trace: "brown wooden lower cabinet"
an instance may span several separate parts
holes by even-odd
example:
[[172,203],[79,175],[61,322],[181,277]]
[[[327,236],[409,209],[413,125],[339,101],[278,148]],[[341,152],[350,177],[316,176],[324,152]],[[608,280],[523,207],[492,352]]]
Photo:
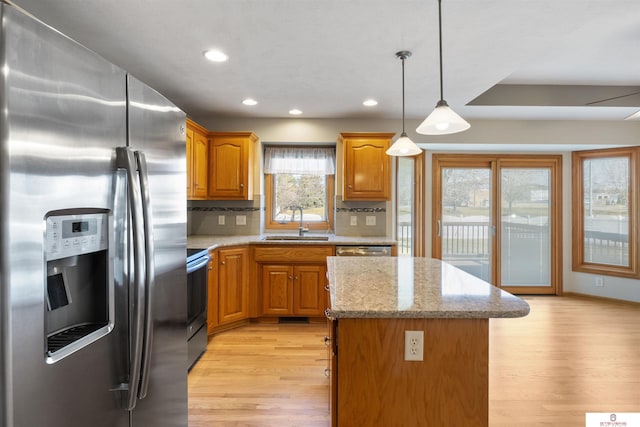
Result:
[[267,315],[290,316],[323,316],[326,305],[326,292],[324,288],[326,281],[326,267],[322,265],[262,265],[262,291],[263,295],[262,314]]
[[[332,426],[472,426],[477,427],[488,426],[488,319],[390,319],[340,318],[333,321],[334,357],[338,360],[331,362],[335,366],[330,373],[333,393],[331,397]],[[407,330],[424,331],[424,361],[404,361],[404,335]]]
[[331,417],[331,426],[333,427],[337,426],[337,377],[338,373],[337,360],[336,331],[335,329],[337,325],[334,319],[328,318],[327,324],[328,326],[328,334],[325,338],[325,344],[327,344],[328,356],[328,367],[326,373],[329,378],[329,409]]
[[207,330],[208,334],[212,334],[214,332],[214,328],[219,324],[218,316],[219,306],[219,302],[218,275],[219,271],[217,253],[216,249],[211,251],[209,251],[210,259],[208,267],[208,281],[207,304]]
[[218,249],[218,289],[219,287],[218,315],[219,325],[241,320],[248,319],[249,315],[248,308],[248,249],[245,245],[244,247],[228,248]]
[[333,255],[335,249],[331,246],[287,245],[260,245],[253,248],[253,256],[256,263],[259,316],[271,317],[278,316],[286,317],[293,316],[322,318],[328,303],[328,297],[325,287],[327,282],[326,275],[326,257]]

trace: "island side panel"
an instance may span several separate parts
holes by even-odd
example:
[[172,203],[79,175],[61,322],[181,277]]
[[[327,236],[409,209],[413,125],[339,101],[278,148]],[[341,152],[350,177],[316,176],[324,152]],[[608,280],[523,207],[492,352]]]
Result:
[[[339,318],[337,329],[337,375],[337,426],[358,426],[373,425],[396,426],[488,426],[488,319],[427,319]],[[406,330],[424,330],[424,361],[404,361],[404,334]]]

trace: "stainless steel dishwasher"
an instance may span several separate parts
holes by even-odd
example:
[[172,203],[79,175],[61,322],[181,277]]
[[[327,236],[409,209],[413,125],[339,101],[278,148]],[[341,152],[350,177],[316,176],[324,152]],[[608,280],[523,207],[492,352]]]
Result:
[[356,246],[336,246],[336,256],[391,256],[391,246],[385,245],[360,245]]

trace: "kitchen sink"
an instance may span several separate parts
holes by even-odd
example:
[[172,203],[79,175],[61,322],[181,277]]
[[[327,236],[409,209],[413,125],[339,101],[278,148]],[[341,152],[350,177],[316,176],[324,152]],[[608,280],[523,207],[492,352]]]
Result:
[[326,236],[308,236],[286,235],[269,235],[263,237],[262,240],[267,240],[271,241],[271,240],[306,241],[328,241],[330,237]]

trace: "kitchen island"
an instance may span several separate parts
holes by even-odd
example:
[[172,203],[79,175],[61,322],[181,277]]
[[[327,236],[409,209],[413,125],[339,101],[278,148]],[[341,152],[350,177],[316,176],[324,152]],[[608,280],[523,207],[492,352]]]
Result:
[[[442,261],[428,258],[413,258],[327,257],[327,263],[331,308],[327,311],[330,327],[330,362],[332,426],[488,426],[488,370],[489,318],[521,317],[528,314],[530,308],[526,302]],[[418,340],[405,349],[406,331],[417,331]]]

